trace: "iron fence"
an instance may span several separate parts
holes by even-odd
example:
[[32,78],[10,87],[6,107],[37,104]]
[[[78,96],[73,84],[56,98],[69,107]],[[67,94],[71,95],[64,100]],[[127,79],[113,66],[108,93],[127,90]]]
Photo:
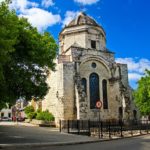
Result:
[[127,122],[123,121],[111,120],[104,121],[90,120],[60,120],[60,132],[64,132],[73,134],[86,135],[91,136],[95,136],[101,138],[116,138],[129,136],[133,136],[139,134],[148,134],[150,131],[150,121],[146,120],[131,120]]

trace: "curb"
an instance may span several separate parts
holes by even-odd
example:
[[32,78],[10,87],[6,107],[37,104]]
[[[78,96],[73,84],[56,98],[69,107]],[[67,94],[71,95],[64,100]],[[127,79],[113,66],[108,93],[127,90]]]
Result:
[[150,134],[143,134],[141,135],[137,135],[129,137],[118,138],[112,139],[101,139],[95,140],[83,141],[73,142],[75,141],[68,142],[64,142],[48,143],[34,143],[18,144],[0,144],[0,149],[7,148],[24,148],[25,146],[25,148],[29,147],[27,148],[36,147],[34,148],[38,147],[42,147],[55,146],[59,146],[70,145],[83,144],[94,143],[103,142],[107,142],[115,140],[121,140],[130,138],[134,138],[136,137],[150,135]]
[[0,149],[7,148],[20,148],[27,147],[25,148],[30,147],[41,147],[45,146],[43,147],[53,146],[57,146],[72,145],[80,144],[93,143],[105,141],[110,141],[108,140],[95,140],[93,141],[86,141],[72,142],[63,142],[49,143],[33,143],[19,144],[0,144]]

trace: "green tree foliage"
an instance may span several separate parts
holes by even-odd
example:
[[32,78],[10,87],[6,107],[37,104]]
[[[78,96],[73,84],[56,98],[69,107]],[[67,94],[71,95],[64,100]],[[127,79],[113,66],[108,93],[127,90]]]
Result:
[[47,110],[45,111],[41,111],[37,112],[37,114],[36,119],[39,120],[50,121],[54,121],[54,116]]
[[17,28],[16,23],[18,20],[18,19],[14,12],[13,11],[11,12],[8,11],[8,7],[7,4],[3,3],[1,3],[0,6],[0,108],[5,107],[3,106],[7,103],[5,102],[9,102],[7,98],[7,91],[5,75],[4,76],[5,69],[4,67],[7,62],[8,64],[11,60],[11,58],[10,54],[14,52],[15,51],[14,46],[17,42],[18,32]]
[[27,106],[24,111],[26,112],[24,113],[28,116],[26,117],[31,120],[36,117],[36,113],[33,107],[34,106]]
[[145,71],[145,76],[141,78],[138,82],[138,87],[137,89],[134,93],[135,102],[140,111],[142,115],[150,115],[150,71],[148,70]]
[[43,33],[39,33],[36,28],[32,27],[25,18],[18,18],[14,11],[9,11],[7,3],[1,3],[0,6],[0,108],[7,102],[12,103],[20,97],[26,98],[24,99],[29,100],[33,97],[37,99],[43,98],[46,94],[48,90],[48,86],[46,82],[46,79],[49,73],[49,69],[54,70],[55,64],[53,61],[56,56],[56,52],[58,47],[53,38],[48,32]]

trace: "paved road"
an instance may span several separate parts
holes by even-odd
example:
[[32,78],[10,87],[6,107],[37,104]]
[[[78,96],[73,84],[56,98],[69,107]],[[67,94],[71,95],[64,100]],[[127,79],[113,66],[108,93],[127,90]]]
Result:
[[[134,138],[129,138],[116,140],[110,141],[106,141],[94,143],[84,144],[68,145],[56,146],[34,147],[27,147],[21,148],[21,149],[21,150],[81,150],[85,149],[83,150],[150,150],[150,135],[146,136],[142,136]],[[20,150],[19,148],[8,148],[6,149],[13,150]]]
[[[79,144],[67,145],[63,145],[63,143],[72,142],[89,141],[93,141],[98,139],[88,137],[86,136],[71,135],[65,134],[61,134],[57,131],[52,130],[54,129],[46,128],[34,127],[27,124],[25,126],[23,125],[19,125],[13,124],[9,125],[5,124],[5,126],[4,126],[0,124],[0,150],[8,150],[6,149],[13,150],[52,150],[84,150],[82,149],[89,150],[150,150],[150,135],[141,136],[133,138],[128,138],[116,140],[108,141],[101,141],[94,143]],[[10,144],[21,144],[17,147],[8,147],[9,143]],[[62,145],[56,145],[50,146],[50,142],[52,144],[58,143],[62,143]],[[23,146],[19,146],[23,144],[28,144],[28,145]],[[8,146],[3,146],[1,145],[5,144]],[[34,144],[34,146],[29,144],[29,143]]]
[[[50,149],[57,150],[84,150],[82,149],[87,150],[150,150],[150,136],[143,136],[145,137],[140,137],[124,139],[109,141],[93,143],[89,144],[75,145],[65,146],[53,147],[49,148]],[[40,150],[47,150],[49,149],[48,148],[43,148]],[[37,148],[36,150],[38,150]]]
[[67,142],[73,142],[88,141],[92,141],[96,139],[94,138],[90,138],[92,137],[74,135],[62,133],[59,132],[58,129],[52,128],[46,127],[48,128],[44,128],[36,126],[30,126],[27,124],[19,124],[8,122],[9,123],[5,123],[5,125],[2,125],[2,123],[0,123],[0,145],[3,144],[17,144],[38,143],[36,144],[43,143],[50,143]]

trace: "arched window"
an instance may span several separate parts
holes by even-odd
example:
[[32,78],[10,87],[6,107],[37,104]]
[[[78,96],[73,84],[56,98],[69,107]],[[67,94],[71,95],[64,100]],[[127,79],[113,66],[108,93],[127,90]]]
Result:
[[87,93],[87,82],[86,78],[82,78],[82,85],[85,93]]
[[107,92],[107,81],[105,79],[102,81],[102,85],[103,95],[103,107],[104,109],[108,109],[108,105]]
[[96,107],[96,102],[100,99],[99,88],[99,77],[96,73],[92,73],[89,78],[90,86],[90,107],[91,109],[95,109]]

